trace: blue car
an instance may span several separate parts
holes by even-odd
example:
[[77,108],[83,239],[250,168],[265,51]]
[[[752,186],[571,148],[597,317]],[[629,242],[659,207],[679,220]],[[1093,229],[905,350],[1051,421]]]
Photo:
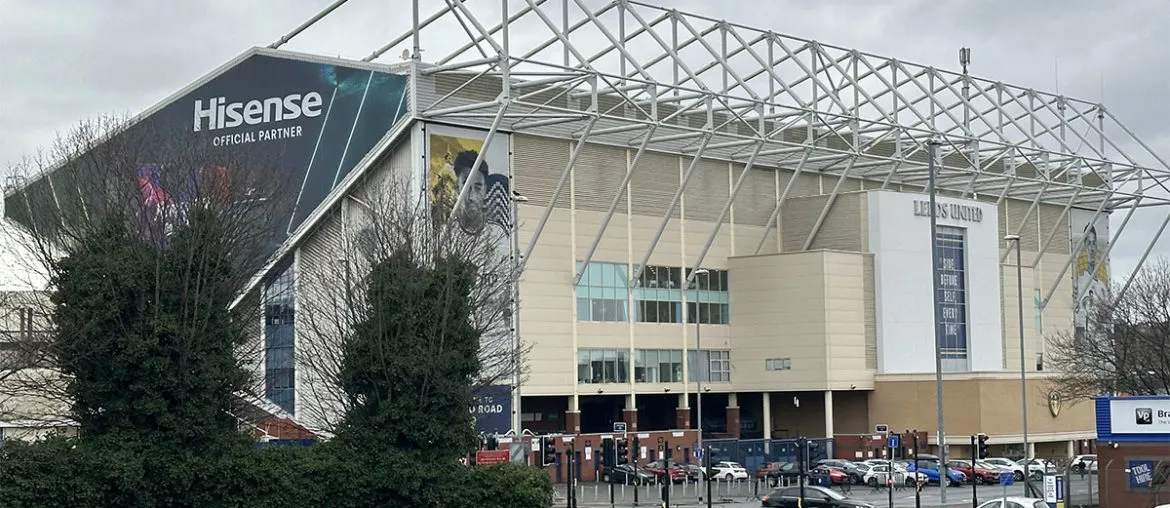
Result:
[[[919,455],[916,461],[912,461],[907,470],[911,472],[920,472],[926,475],[928,483],[936,484],[940,483],[939,460],[936,456],[923,455]],[[966,477],[963,473],[946,467],[949,486],[960,486],[966,481]]]

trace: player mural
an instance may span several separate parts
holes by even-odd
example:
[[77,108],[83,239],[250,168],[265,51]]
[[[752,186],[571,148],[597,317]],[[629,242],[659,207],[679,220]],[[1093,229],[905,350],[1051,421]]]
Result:
[[1097,217],[1096,221],[1090,222],[1095,213],[1085,210],[1070,210],[1071,243],[1074,254],[1073,288],[1074,322],[1076,337],[1084,337],[1088,323],[1088,315],[1095,299],[1107,295],[1109,288],[1109,277],[1108,260],[1104,255],[1109,243],[1109,232],[1108,217],[1103,214]]

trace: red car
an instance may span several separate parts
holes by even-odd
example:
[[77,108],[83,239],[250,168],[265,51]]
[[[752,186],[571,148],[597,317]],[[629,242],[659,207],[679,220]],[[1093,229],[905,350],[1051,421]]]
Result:
[[847,482],[848,474],[843,469],[827,466],[819,466],[813,469],[812,474],[822,474],[826,472],[828,473],[830,480],[832,484],[843,484]]
[[951,461],[947,463],[948,467],[961,472],[977,484],[995,484],[999,482],[1000,471],[978,467],[972,468],[972,464],[968,461]]
[[664,483],[666,477],[669,473],[670,482],[674,483],[684,483],[688,480],[688,476],[687,472],[676,464],[672,464],[668,472],[664,468],[663,461],[654,461],[645,465],[644,468],[653,474],[659,483]]
[[783,467],[787,463],[781,462],[770,462],[762,464],[756,471],[755,474],[757,478],[762,479],[767,477],[770,472],[776,471]]

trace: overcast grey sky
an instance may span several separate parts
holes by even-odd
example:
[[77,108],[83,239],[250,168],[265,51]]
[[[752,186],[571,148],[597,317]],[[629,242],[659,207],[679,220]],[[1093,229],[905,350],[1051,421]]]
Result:
[[[988,79],[1062,93],[1094,102],[1103,97],[1111,112],[1166,159],[1170,159],[1170,2],[1154,1],[926,0],[821,0],[816,2],[739,0],[661,0],[664,6],[931,66],[956,70],[956,51],[961,45],[973,48],[972,73]],[[0,0],[0,63],[5,71],[0,92],[0,164],[7,165],[51,142],[55,134],[86,118],[109,113],[136,113],[152,105],[250,47],[269,44],[332,1],[326,0],[238,0],[93,2],[86,0]],[[359,59],[410,27],[408,0],[351,0],[324,23],[300,35],[286,49]],[[1161,221],[1163,211],[1139,213],[1113,254],[1115,274],[1130,269]],[[422,0],[424,14],[433,12],[443,3],[438,0]],[[1163,238],[1155,252],[1166,254],[1170,241]],[[1142,156],[1139,161],[1153,164],[1152,157]],[[498,4],[499,0],[468,0]],[[524,2],[512,1],[514,11]]]

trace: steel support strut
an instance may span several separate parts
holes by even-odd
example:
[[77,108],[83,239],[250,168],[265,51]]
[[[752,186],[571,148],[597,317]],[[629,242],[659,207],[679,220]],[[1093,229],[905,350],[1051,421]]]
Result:
[[728,199],[725,203],[718,218],[714,223],[713,229],[699,255],[690,273],[686,278],[682,286],[683,288],[687,288],[694,280],[700,268],[705,257],[714,243],[721,228],[722,222],[729,212],[732,205],[753,167],[757,156],[763,145],[763,142],[757,144],[753,151],[737,181]]
[[[811,149],[806,149],[804,154],[796,169],[792,174],[784,189],[779,197],[769,218],[764,227],[764,231],[752,255],[758,255],[766,242],[767,238],[772,230],[774,223],[779,230],[778,220],[783,206],[793,186],[802,173],[806,163],[812,151]],[[778,230],[777,234],[780,234]]]
[[666,210],[645,254],[642,258],[640,263],[635,267],[630,280],[630,287],[633,287],[645,268],[662,235],[668,226],[672,215],[677,208],[680,201],[702,156],[704,150],[712,135],[707,134],[702,140],[699,149],[691,160],[678,188]]
[[858,157],[855,156],[850,158],[849,162],[844,171],[840,174],[834,187],[812,228],[801,249],[803,251],[807,251],[810,247],[824,222],[836,199],[844,182],[847,178]]
[[583,135],[575,144],[568,161],[560,177],[548,204],[545,208],[526,249],[521,260],[519,273],[522,273],[540,237],[550,218],[556,203],[574,169],[577,160],[585,145],[591,131],[598,117],[594,116],[590,120],[583,131]]
[[623,196],[627,193],[629,182],[639,162],[646,150],[647,146],[657,127],[652,125],[645,133],[643,140],[634,159],[630,163],[613,199],[591,246],[582,263],[580,270],[573,279],[573,286],[578,285],[583,275],[586,271],[604,236],[610,222]]

